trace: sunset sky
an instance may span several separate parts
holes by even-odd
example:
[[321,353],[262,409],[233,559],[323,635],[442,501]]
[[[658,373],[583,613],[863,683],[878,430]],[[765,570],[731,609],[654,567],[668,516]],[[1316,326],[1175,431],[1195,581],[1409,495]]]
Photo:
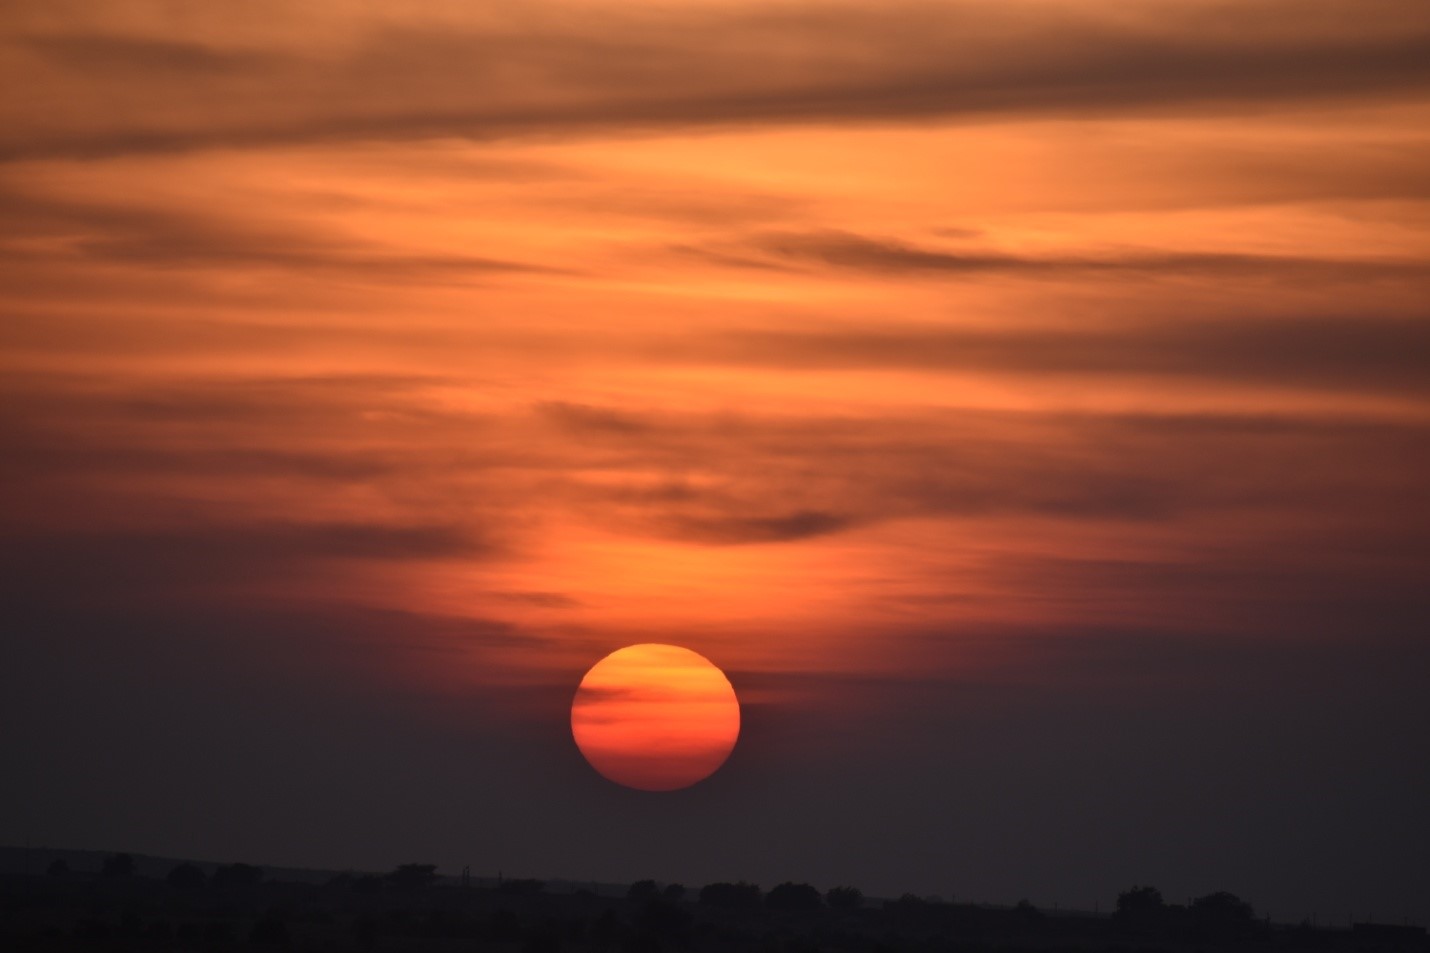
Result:
[[[1105,910],[1132,883],[1155,883],[1171,901],[1226,888],[1275,918],[1430,917],[1430,6],[1420,0],[1126,0],[802,2],[695,0],[185,2],[10,0],[0,12],[0,766],[0,841],[337,868],[416,862],[541,878],[780,881]],[[571,741],[570,699],[593,662],[633,642],[687,646],[725,670],[743,705],[742,740],[719,773],[685,792],[622,790],[590,770]]]

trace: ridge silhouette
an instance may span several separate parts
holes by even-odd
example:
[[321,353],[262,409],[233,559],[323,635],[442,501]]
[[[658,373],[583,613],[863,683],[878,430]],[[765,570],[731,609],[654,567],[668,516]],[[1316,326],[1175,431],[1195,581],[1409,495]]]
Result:
[[765,890],[755,883],[716,881],[690,891],[681,884],[642,879],[623,888],[561,885],[527,878],[443,876],[433,863],[404,863],[384,874],[347,872],[285,881],[285,870],[242,863],[216,865],[176,860],[160,875],[152,859],[116,852],[86,866],[70,851],[36,872],[0,874],[0,949],[20,951],[225,951],[229,950],[394,951],[502,950],[517,953],[719,953],[757,949],[760,953],[982,951],[1082,950],[1090,951],[1325,950],[1334,953],[1430,951],[1424,927],[1354,921],[1342,927],[1274,924],[1233,893],[1218,891],[1172,905],[1152,886],[1136,884],[1118,895],[1114,912],[1104,915],[1042,909],[1025,899],[1011,907],[959,903],[909,894],[890,900],[869,899],[857,888],[841,884],[822,893],[810,883],[787,881]]

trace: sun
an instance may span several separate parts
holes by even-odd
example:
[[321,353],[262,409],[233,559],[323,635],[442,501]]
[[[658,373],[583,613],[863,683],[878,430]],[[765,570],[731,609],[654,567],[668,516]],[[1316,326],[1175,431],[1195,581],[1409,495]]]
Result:
[[730,681],[718,667],[694,651],[676,646],[650,643],[623,647],[600,660],[585,674],[572,701],[571,732],[583,756],[599,774],[621,785],[647,791],[670,791],[688,787],[710,776],[725,762],[739,737],[740,705]]

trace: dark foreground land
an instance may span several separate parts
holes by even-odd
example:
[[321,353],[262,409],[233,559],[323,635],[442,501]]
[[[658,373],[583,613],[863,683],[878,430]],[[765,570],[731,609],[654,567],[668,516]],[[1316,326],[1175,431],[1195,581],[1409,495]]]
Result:
[[84,870],[60,858],[27,873],[0,874],[0,950],[123,951],[361,951],[365,953],[488,951],[495,953],[722,953],[726,951],[893,953],[957,953],[961,951],[1329,951],[1430,951],[1424,928],[1363,924],[1344,929],[1273,925],[1257,919],[1249,906],[1229,894],[1211,894],[1186,907],[1165,904],[1151,888],[1134,888],[1121,896],[1116,914],[1100,916],[1043,911],[1026,904],[1004,909],[908,897],[874,902],[845,887],[822,894],[807,885],[783,884],[764,892],[749,884],[712,884],[697,890],[645,881],[620,890],[582,889],[527,880],[483,881],[437,877],[431,866],[412,864],[383,875],[330,874],[176,862],[161,874],[157,860],[113,855]]

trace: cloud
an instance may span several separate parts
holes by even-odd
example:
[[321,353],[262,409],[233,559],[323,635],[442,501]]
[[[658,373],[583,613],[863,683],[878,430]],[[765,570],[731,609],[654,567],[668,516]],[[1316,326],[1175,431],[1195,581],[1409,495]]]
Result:
[[[621,701],[659,701],[665,698],[651,688],[616,685],[582,685],[573,700],[573,707],[599,707],[602,703]],[[620,720],[624,716],[611,715],[604,719],[600,719],[598,713],[590,713],[587,717],[597,720],[614,721]],[[673,691],[668,697],[677,697]]]
[[609,433],[633,435],[648,432],[654,425],[650,416],[626,413],[611,409],[560,401],[547,401],[537,405],[537,411],[563,429],[576,434],[591,433]]
[[999,4],[903,2],[873,10],[859,4],[698,7],[677,11],[540,3],[452,23],[419,8],[405,17],[344,22],[338,31],[319,12],[273,7],[266,30],[245,29],[246,45],[220,43],[229,12],[202,14],[188,32],[158,33],[106,24],[104,16],[77,14],[69,29],[17,19],[11,28],[8,86],[23,78],[54,90],[63,108],[46,108],[17,97],[8,108],[0,156],[11,159],[334,141],[459,137],[485,139],[522,134],[598,134],[717,125],[1064,116],[1197,110],[1248,111],[1279,103],[1338,101],[1423,94],[1430,82],[1430,17],[1418,3],[1370,0],[1349,16],[1337,0],[1279,0],[1247,7],[1199,2],[1159,3],[1155,12],[1128,5],[1077,8],[1037,2]]
[[204,521],[179,528],[81,533],[52,532],[41,535],[10,535],[6,572],[14,578],[32,576],[62,580],[91,594],[100,591],[115,594],[134,588],[156,591],[218,582],[245,585],[263,579],[273,580],[326,560],[375,560],[398,561],[488,557],[494,549],[463,527],[428,525],[383,525],[368,523],[247,523],[226,525]]
[[565,593],[544,591],[497,591],[488,594],[494,598],[516,604],[535,606],[546,609],[580,609],[584,604],[581,600]]
[[160,37],[80,31],[22,36],[18,45],[43,59],[73,70],[123,73],[128,72],[168,74],[181,81],[210,76],[239,76],[282,68],[293,64],[291,58],[277,52],[248,49],[227,49],[210,43]]
[[667,359],[801,370],[885,369],[989,374],[1118,376],[1202,381],[1206,383],[1424,395],[1430,388],[1422,355],[1430,351],[1430,322],[1420,316],[1308,315],[1191,319],[1154,316],[1083,328],[1024,326],[991,329],[917,326],[883,322],[876,327],[804,331],[761,330],[733,331],[686,348],[677,344],[657,346]]
[[903,241],[831,230],[822,232],[763,235],[728,250],[718,246],[709,249],[680,246],[675,249],[733,267],[788,268],[813,265],[866,274],[906,277],[918,275],[955,278],[984,275],[1082,279],[1123,275],[1146,277],[1189,277],[1279,276],[1307,280],[1364,280],[1377,277],[1430,279],[1430,264],[1418,259],[1318,258],[1232,253],[1126,250],[1104,255],[1094,254],[1028,257],[980,249],[947,250],[916,245]]
[[417,464],[414,454],[383,446],[334,443],[332,436],[359,430],[396,435],[419,423],[429,432],[458,427],[469,433],[483,424],[477,415],[442,413],[430,407],[424,393],[446,381],[438,376],[391,374],[342,374],[317,377],[246,377],[127,384],[101,377],[13,374],[0,387],[6,408],[0,411],[0,432],[14,452],[0,466],[19,486],[44,486],[62,474],[67,482],[82,476],[97,487],[108,479],[147,477],[156,489],[174,479],[205,477],[280,481],[299,477],[348,484],[412,471]]
[[[443,396],[462,382],[423,376],[341,375],[330,378],[238,378],[131,386],[62,377],[13,377],[3,386],[12,525],[71,539],[56,557],[125,568],[124,550],[152,555],[154,581],[166,572],[215,576],[229,567],[323,565],[340,558],[499,561],[537,542],[545,519],[572,520],[624,535],[710,546],[759,545],[830,537],[900,520],[1034,517],[1053,521],[1174,527],[1189,518],[1235,513],[1269,524],[1329,507],[1371,532],[1409,492],[1425,449],[1419,420],[1349,413],[1111,413],[907,408],[853,416],[769,408],[738,413],[559,402],[474,414],[452,408]],[[1347,323],[1306,344],[1243,321],[1136,336],[927,332],[909,328],[843,334],[758,333],[698,347],[702,359],[791,368],[877,367],[1047,373],[1198,375],[1221,380],[1409,388],[1416,379],[1419,330]],[[313,513],[314,500],[362,500],[361,508]],[[147,519],[154,530],[130,536]]]
[[659,521],[657,525],[667,535],[680,540],[719,545],[765,543],[803,540],[838,532],[850,527],[854,521],[845,515],[813,510],[798,510],[774,516],[745,516],[733,514],[715,517],[681,516]]
[[[302,220],[246,219],[241,211],[224,216],[211,209],[172,209],[113,201],[86,202],[8,190],[0,190],[0,210],[5,222],[0,234],[28,241],[11,249],[21,259],[56,260],[81,267],[107,264],[134,265],[163,269],[202,267],[258,267],[341,274],[349,279],[436,282],[457,282],[503,273],[558,274],[561,268],[468,255],[412,254],[381,244],[322,230]],[[40,251],[36,241],[45,241],[48,247]]]

